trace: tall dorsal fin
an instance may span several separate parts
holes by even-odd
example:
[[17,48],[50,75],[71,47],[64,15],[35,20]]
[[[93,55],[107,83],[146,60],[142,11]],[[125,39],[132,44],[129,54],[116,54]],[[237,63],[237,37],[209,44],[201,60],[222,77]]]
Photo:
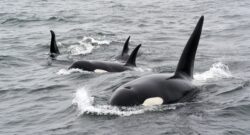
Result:
[[175,76],[179,76],[179,75],[184,73],[186,75],[192,78],[193,76],[193,69],[195,56],[196,52],[199,42],[202,30],[203,23],[204,19],[204,16],[201,16],[195,28],[186,45],[184,49],[178,64],[175,74]]
[[136,58],[138,51],[141,46],[141,44],[139,44],[133,51],[130,56],[125,65],[126,66],[136,66]]
[[123,56],[123,55],[128,53],[129,49],[128,44],[129,46],[130,35],[125,42],[123,48],[121,56]]
[[54,31],[50,30],[51,34],[51,38],[50,51],[51,54],[60,54],[59,50],[57,46],[56,39]]

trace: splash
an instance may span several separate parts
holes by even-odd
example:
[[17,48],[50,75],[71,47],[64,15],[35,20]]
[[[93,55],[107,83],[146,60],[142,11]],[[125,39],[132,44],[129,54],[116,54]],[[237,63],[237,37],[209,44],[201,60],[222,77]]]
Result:
[[[139,114],[141,114],[148,111],[160,111],[162,110],[162,106],[156,106],[144,107],[140,106],[136,107],[125,107],[119,108],[114,106],[106,105],[94,105],[94,97],[89,96],[88,91],[85,87],[78,89],[75,94],[75,96],[72,102],[72,104],[77,106],[78,110],[80,111],[80,115],[82,114],[101,115],[105,115],[124,116],[129,116]],[[163,109],[165,110],[171,110],[176,109],[176,106],[169,106],[166,108]]]
[[78,72],[83,73],[89,73],[91,72],[84,71],[80,69],[61,69],[55,74],[62,75],[68,75],[72,73],[78,73],[76,72],[80,73]]
[[152,71],[152,69],[145,67],[137,67],[133,68],[135,71],[142,72],[148,72]]
[[106,43],[106,45],[110,44],[110,41],[106,40],[97,40],[91,37],[83,37],[83,40],[82,41],[86,43],[89,43],[93,45],[105,45]]
[[229,78],[233,77],[227,65],[222,64],[224,63],[219,62],[214,64],[213,64],[211,68],[209,70],[202,73],[197,73],[194,75],[194,79],[198,81],[205,81],[213,79],[213,80],[216,79],[216,80],[218,79]]
[[72,45],[68,48],[71,54],[74,55],[83,55],[90,54],[94,48],[94,46],[91,46],[93,45],[87,43],[83,43],[79,42],[81,44],[79,45]]
[[62,47],[63,46],[61,42],[57,42],[57,46],[60,47]]
[[92,53],[93,49],[100,47],[100,45],[102,45],[106,44],[106,45],[110,44],[110,41],[106,40],[97,40],[91,37],[84,37],[80,42],[79,40],[79,45],[72,45],[68,48],[69,52],[73,55],[84,55]]

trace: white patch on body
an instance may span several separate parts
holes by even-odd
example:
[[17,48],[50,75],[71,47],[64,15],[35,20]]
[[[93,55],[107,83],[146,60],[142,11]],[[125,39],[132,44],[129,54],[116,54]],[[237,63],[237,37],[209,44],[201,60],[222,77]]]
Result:
[[104,73],[108,72],[108,71],[100,69],[95,69],[94,72],[97,73]]
[[148,106],[159,105],[163,104],[163,99],[160,97],[151,97],[153,98],[149,98],[144,101],[142,105],[144,106]]

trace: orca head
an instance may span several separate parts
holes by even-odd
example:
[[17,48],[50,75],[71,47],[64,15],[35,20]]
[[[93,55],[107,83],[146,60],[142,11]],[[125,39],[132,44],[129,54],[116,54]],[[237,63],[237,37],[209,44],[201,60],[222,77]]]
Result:
[[89,71],[93,71],[93,64],[92,66],[91,62],[85,61],[76,61],[78,62],[74,62],[68,69],[80,69]]
[[79,66],[78,62],[74,62],[68,69],[75,69],[79,68]]
[[116,90],[110,99],[109,103],[112,105],[117,106],[135,106],[140,105],[147,106],[160,105],[164,103],[164,99],[160,96],[158,94],[158,96],[154,94],[150,96],[148,96],[148,94],[147,89],[144,89],[144,86],[146,85],[137,85],[137,87],[135,87],[132,85],[128,86],[122,86]]
[[140,104],[138,99],[138,95],[133,91],[132,91],[130,87],[124,87],[117,89],[114,93],[110,99],[109,103],[114,106],[133,106],[138,105]]

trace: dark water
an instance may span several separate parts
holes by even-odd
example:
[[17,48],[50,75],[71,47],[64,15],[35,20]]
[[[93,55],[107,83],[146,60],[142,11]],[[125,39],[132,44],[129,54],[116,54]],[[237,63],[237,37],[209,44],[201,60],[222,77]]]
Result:
[[[14,0],[0,0],[0,8],[0,122],[0,134],[22,134],[26,135],[41,134],[47,135],[52,134],[103,134],[107,135],[114,134],[122,135],[133,134],[169,134],[177,135],[196,134],[209,135],[213,134],[224,135],[245,135],[250,134],[250,22],[250,0],[237,1],[233,0],[205,0],[201,1],[195,0],[136,0],[117,1],[107,0],[24,0],[20,1]],[[201,15],[205,16],[204,27],[195,63],[195,81],[201,90],[193,96],[190,102],[161,106],[126,108],[120,109],[108,105],[108,101],[114,89],[127,82],[141,76],[162,72],[172,74],[175,70],[179,58],[183,48],[198,19]],[[83,59],[88,60],[100,60],[115,61],[115,57],[120,53],[124,40],[131,35],[131,48],[134,48],[137,44],[142,43],[141,54],[138,58],[136,70],[119,73],[110,73],[100,74],[77,71],[66,71],[67,67],[74,61]],[[58,57],[56,61],[51,61],[48,57],[50,34],[49,29],[55,30],[62,55]]]

